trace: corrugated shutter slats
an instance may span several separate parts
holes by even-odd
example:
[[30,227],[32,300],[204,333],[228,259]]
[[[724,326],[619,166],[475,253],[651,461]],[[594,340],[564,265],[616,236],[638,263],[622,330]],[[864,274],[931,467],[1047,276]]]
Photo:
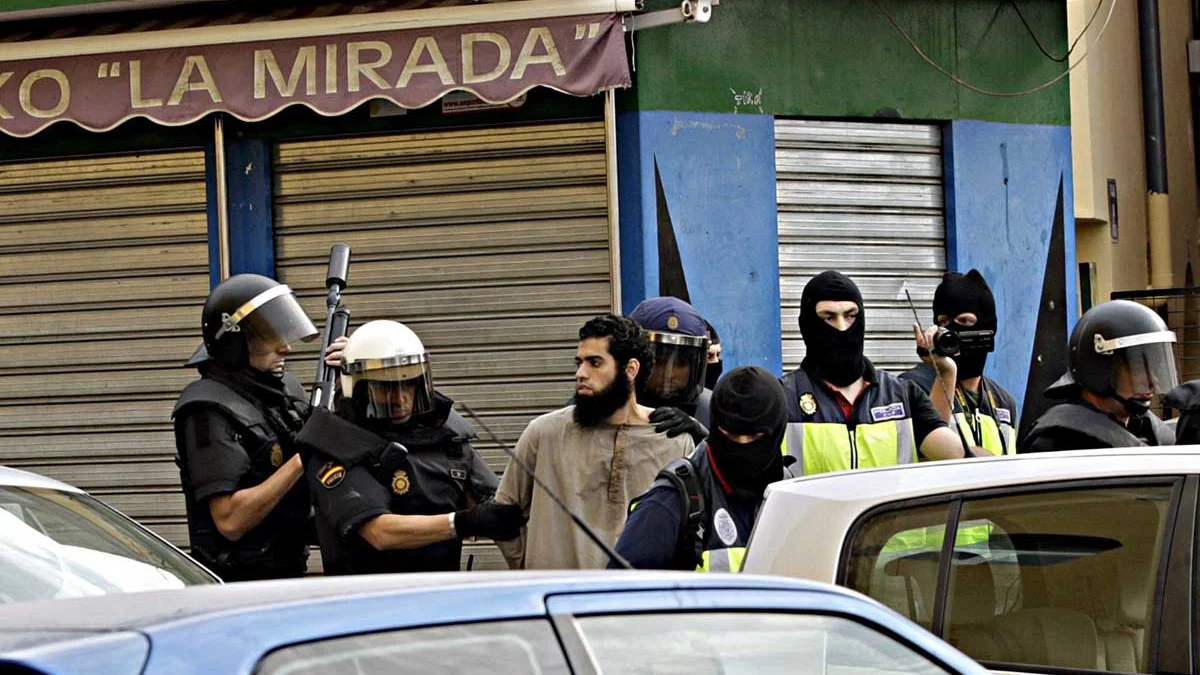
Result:
[[179,545],[187,545],[184,511],[169,415],[179,391],[196,373],[181,366],[197,345],[199,312],[209,289],[204,151],[191,150],[0,164],[0,264],[5,270],[0,292],[0,463],[25,468],[83,487],[140,520]]
[[944,208],[940,130],[937,126],[796,120],[777,120],[775,130],[784,370],[798,368],[805,351],[797,323],[803,287],[813,275],[827,269],[836,269],[854,278],[864,296],[867,333],[866,354],[877,366],[898,373],[916,363],[911,327],[913,317],[903,291],[911,292],[923,325],[930,325],[932,293],[945,269]]

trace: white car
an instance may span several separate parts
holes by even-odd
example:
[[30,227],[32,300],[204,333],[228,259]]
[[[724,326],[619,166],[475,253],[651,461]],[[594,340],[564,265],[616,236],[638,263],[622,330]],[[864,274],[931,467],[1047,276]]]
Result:
[[1046,453],[824,474],[770,485],[747,550],[743,571],[837,583],[874,597],[995,671],[1044,672],[1079,670],[1196,675],[1200,645],[1197,562],[1200,450],[1200,446]]
[[179,588],[189,585],[220,583],[216,576],[169,543],[117,511],[72,486],[39,475],[6,467],[0,467],[0,603],[101,595]]

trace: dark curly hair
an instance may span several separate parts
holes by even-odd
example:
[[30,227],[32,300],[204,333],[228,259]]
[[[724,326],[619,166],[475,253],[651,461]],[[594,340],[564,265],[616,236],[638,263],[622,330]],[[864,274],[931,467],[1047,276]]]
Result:
[[636,358],[641,365],[634,384],[639,390],[649,377],[654,364],[654,353],[650,342],[646,333],[638,323],[627,317],[606,314],[589,320],[579,331],[580,340],[591,338],[609,338],[608,350],[615,360],[619,371],[625,368],[630,359]]

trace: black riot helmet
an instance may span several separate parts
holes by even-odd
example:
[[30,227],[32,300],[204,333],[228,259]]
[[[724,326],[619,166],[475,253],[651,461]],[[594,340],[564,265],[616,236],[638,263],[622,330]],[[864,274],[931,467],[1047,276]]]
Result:
[[211,359],[232,367],[242,367],[248,363],[250,339],[276,346],[311,340],[319,333],[304,312],[290,288],[267,277],[255,274],[237,274],[223,281],[212,290],[203,308],[202,320],[203,348],[187,362],[192,365]]
[[1073,330],[1069,342],[1069,371],[1045,392],[1049,397],[1068,397],[1079,388],[1120,401],[1132,415],[1149,410],[1149,399],[1130,399],[1130,395],[1147,394],[1165,394],[1178,384],[1176,365],[1172,345],[1177,339],[1157,313],[1144,305],[1124,300],[1114,300],[1097,305],[1084,313]]

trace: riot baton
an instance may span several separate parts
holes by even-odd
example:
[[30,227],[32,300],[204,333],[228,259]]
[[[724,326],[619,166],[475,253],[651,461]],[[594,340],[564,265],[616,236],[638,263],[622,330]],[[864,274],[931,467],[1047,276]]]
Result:
[[349,317],[349,310],[341,305],[341,292],[346,288],[350,255],[350,247],[344,244],[334,244],[331,249],[326,282],[328,290],[326,301],[326,320],[318,362],[317,372],[312,394],[312,406],[327,409],[331,408],[335,381],[340,368],[325,364],[325,353],[330,344],[337,338],[345,335],[348,327]]

